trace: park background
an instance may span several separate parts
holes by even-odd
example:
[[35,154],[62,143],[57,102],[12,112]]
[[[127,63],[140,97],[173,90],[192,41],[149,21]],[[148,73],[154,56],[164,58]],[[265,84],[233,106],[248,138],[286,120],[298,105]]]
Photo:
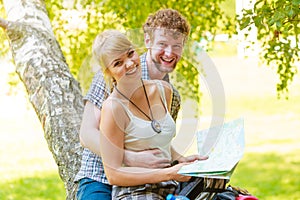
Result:
[[[289,89],[288,99],[277,99],[276,86],[278,77],[274,69],[259,64],[258,58],[255,54],[247,59],[239,56],[237,52],[237,43],[233,40],[214,43],[212,50],[209,54],[215,65],[222,80],[226,97],[226,121],[240,117],[244,117],[246,146],[245,153],[234,173],[231,180],[231,184],[247,189],[260,199],[274,200],[285,199],[300,199],[300,167],[300,158],[298,154],[300,147],[299,123],[300,115],[300,87],[299,74],[296,75],[292,84]],[[45,141],[40,123],[28,100],[25,90],[22,84],[12,87],[7,83],[12,81],[9,75],[15,68],[2,61],[0,66],[0,144],[0,199],[37,199],[65,199],[65,190],[63,184],[58,175],[57,167]],[[200,127],[205,126],[211,115],[211,100],[209,90],[202,84]],[[188,109],[195,110],[187,100],[182,109]]]

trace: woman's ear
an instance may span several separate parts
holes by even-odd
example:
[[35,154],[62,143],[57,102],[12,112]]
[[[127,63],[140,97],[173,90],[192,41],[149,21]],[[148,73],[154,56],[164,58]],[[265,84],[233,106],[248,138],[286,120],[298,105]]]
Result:
[[144,34],[144,40],[145,46],[148,50],[150,48],[152,44],[151,43],[151,39],[149,34],[147,33]]

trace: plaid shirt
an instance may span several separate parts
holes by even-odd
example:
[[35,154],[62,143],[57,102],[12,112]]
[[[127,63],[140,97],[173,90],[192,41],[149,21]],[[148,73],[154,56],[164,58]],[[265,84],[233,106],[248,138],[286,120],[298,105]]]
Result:
[[[75,181],[78,181],[83,178],[88,178],[107,184],[109,184],[104,172],[104,168],[102,162],[101,157],[95,154],[88,149],[84,148],[82,156],[81,164],[81,168],[75,178]],[[87,100],[94,104],[101,110],[104,100],[109,96],[110,92],[110,88],[108,88],[101,71],[98,71],[94,77],[92,83],[88,92],[84,99],[85,101]],[[179,92],[173,86],[173,95],[171,109],[171,114],[175,122],[176,121],[177,115],[180,108],[180,103],[181,101]],[[142,79],[146,80],[150,79],[147,67],[146,60],[146,53],[140,56],[142,74]],[[169,77],[167,74],[164,78],[165,81],[169,82]]]

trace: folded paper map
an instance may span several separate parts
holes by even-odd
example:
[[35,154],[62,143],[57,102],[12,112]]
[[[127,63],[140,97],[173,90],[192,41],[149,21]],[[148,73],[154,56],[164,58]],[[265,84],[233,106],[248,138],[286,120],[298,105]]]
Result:
[[200,155],[208,155],[208,160],[197,161],[191,164],[183,166],[178,173],[190,176],[203,177],[216,178],[229,179],[233,172],[235,167],[243,156],[245,144],[244,139],[244,123],[242,118],[222,124],[222,126],[217,126],[206,130],[202,130],[197,132],[197,139],[198,151]]

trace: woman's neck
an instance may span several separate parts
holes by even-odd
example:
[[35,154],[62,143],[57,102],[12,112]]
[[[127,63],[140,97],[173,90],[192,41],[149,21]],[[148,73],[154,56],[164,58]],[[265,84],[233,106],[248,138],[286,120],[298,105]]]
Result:
[[139,80],[133,81],[123,81],[117,82],[117,84],[115,86],[119,91],[123,93],[126,97],[130,98],[137,90],[143,87],[142,85],[142,81],[140,78]]

